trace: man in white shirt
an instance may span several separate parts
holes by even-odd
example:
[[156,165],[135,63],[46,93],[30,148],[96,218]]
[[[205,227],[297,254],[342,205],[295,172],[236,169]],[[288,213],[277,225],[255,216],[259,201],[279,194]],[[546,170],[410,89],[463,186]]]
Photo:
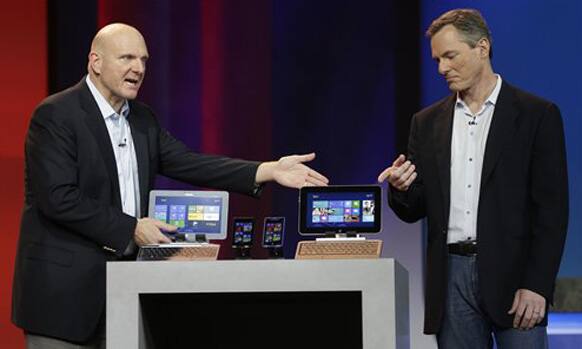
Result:
[[379,175],[379,182],[387,180],[390,188],[389,205],[403,221],[413,222],[427,216],[428,230],[426,288],[425,333],[436,335],[440,348],[492,348],[493,336],[499,348],[547,348],[546,326],[548,305],[552,298],[566,234],[568,217],[568,193],[566,159],[562,121],[559,110],[554,104],[509,85],[493,72],[491,64],[491,34],[479,11],[460,9],[449,11],[433,21],[427,32],[431,42],[432,55],[453,94],[415,114],[412,119],[407,156],[401,155]]

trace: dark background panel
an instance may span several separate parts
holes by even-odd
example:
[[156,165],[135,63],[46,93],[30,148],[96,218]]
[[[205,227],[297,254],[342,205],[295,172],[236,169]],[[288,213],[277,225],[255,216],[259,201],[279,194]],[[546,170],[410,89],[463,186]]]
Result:
[[[395,63],[405,55],[413,55],[410,49],[398,52],[397,48],[405,48],[406,37],[415,44],[414,30],[407,31],[402,25],[416,28],[414,21],[405,24],[397,21],[398,12],[394,3],[389,1],[360,3],[349,1],[274,1],[273,13],[273,151],[278,155],[293,152],[317,152],[317,158],[312,164],[327,175],[332,184],[374,184],[380,170],[391,161],[395,153],[396,138],[395,119],[410,117],[397,115],[397,110],[414,110],[415,105],[403,105],[415,100],[396,100],[396,86],[401,86]],[[297,193],[275,188],[274,208],[288,217],[286,256],[292,256],[299,236],[297,232]],[[418,89],[418,81],[411,77],[407,83],[408,89]]]
[[70,0],[49,0],[47,4],[48,54],[48,93],[52,94],[67,88],[79,82],[83,75],[87,73],[87,61],[92,39],[97,31],[97,0],[78,1]]

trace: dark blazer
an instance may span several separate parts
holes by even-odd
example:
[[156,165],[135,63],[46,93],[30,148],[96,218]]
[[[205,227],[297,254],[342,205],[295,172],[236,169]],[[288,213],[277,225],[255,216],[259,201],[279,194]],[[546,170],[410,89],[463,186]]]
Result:
[[[515,291],[520,288],[526,288],[544,296],[549,304],[552,300],[555,280],[562,255],[568,219],[568,191],[565,144],[561,116],[556,105],[515,88],[504,82],[496,104],[485,150],[480,191],[477,226],[478,253],[477,258],[479,282],[484,307],[494,323],[503,327],[511,327],[513,316],[507,314],[512,304]],[[390,189],[389,205],[403,221],[413,222],[427,216],[428,230],[425,307],[425,333],[438,333],[443,315],[447,278],[447,232],[450,203],[450,187],[457,183],[451,183],[450,168],[452,125],[456,96],[454,94],[413,115],[407,156],[417,167],[418,176],[407,192],[399,192],[394,188]]]
[[[111,142],[104,120],[84,80],[74,87],[47,98],[36,109],[30,122],[25,148],[25,205],[23,209],[13,284],[12,320],[18,326],[32,333],[78,342],[85,341],[94,333],[105,308],[105,288],[106,262],[119,259],[132,239],[137,219],[122,213],[117,170]],[[157,173],[196,185],[234,191],[251,195],[256,194],[255,176],[258,163],[193,153],[159,126],[152,111],[143,104],[131,100],[129,121],[135,146],[138,168],[142,216],[147,210],[149,192],[153,185]]]

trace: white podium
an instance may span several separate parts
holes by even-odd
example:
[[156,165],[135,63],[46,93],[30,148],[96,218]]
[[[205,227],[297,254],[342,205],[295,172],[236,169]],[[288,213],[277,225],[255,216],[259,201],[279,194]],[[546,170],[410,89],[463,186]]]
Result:
[[[277,294],[281,295],[306,293],[313,294],[357,294],[357,306],[361,311],[357,320],[361,325],[361,347],[367,349],[395,348],[406,349],[410,347],[409,327],[408,272],[394,259],[371,259],[367,260],[247,260],[192,262],[167,261],[159,262],[108,262],[107,267],[107,319],[106,328],[108,349],[151,349],[152,345],[147,340],[149,329],[144,324],[144,313],[141,306],[140,297],[155,295],[188,297],[200,294]],[[293,328],[281,328],[282,335],[291,330],[295,336],[301,333],[301,323]],[[245,340],[252,347],[253,337],[251,333]],[[219,329],[228,336],[230,329]],[[336,330],[342,331],[340,323]],[[230,314],[220,314],[226,317]]]

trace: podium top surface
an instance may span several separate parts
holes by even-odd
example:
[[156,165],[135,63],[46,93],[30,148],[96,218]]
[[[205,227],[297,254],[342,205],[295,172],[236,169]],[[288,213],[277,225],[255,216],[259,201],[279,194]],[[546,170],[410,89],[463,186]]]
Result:
[[107,292],[127,291],[128,287],[140,293],[159,292],[189,292],[194,289],[198,292],[223,292],[229,290],[237,292],[253,291],[358,290],[380,284],[393,284],[396,278],[408,278],[406,270],[395,259],[371,259],[367,260],[237,260],[184,262],[180,261],[107,262]]

